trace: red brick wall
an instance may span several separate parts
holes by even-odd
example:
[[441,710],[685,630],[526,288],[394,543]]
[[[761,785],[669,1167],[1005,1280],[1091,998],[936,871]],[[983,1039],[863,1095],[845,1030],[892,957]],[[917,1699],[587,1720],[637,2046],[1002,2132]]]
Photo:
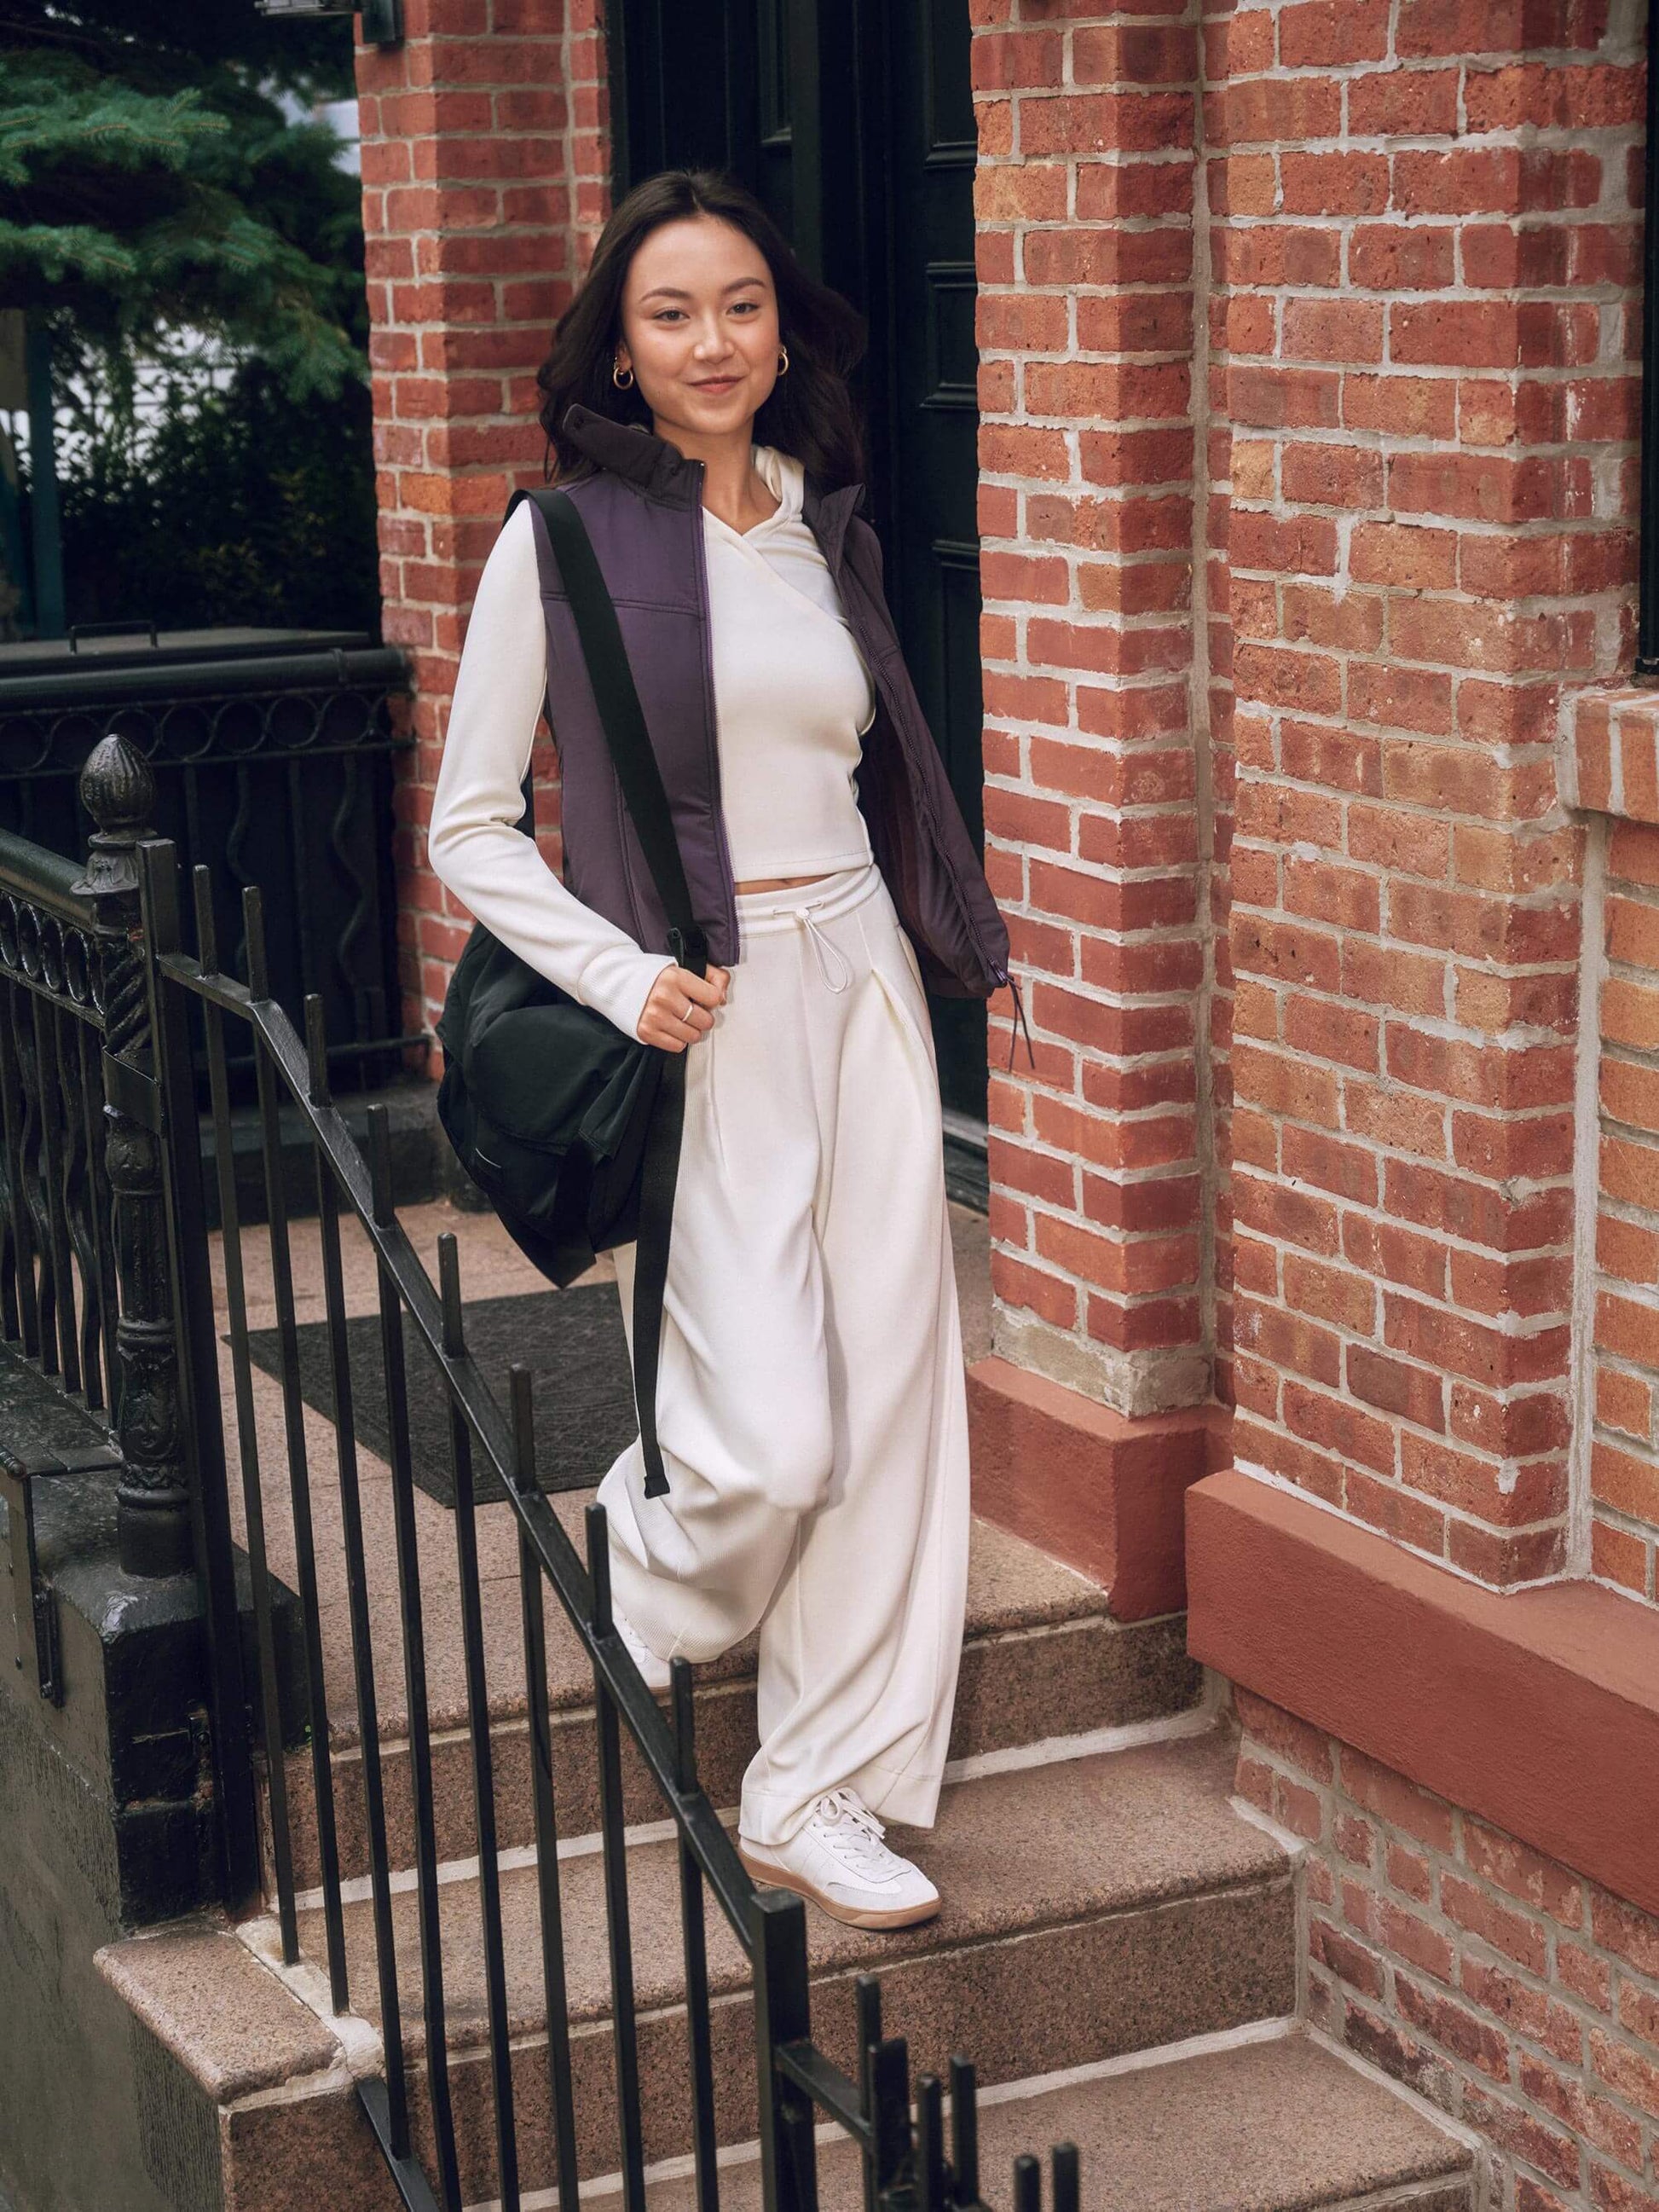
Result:
[[[1170,1406],[1237,1392],[1237,1456],[1467,1572],[1504,1585],[1576,1565],[1590,1516],[1570,1498],[1575,1064],[1583,822],[1564,805],[1553,747],[1571,693],[1628,663],[1632,554],[1641,82],[1638,10],[1605,0],[1291,0],[1269,8],[1147,0],[1124,15],[1063,0],[975,0],[987,864],[1012,924],[1038,1058],[991,1085],[997,1349],[1127,1413]],[[423,867],[422,831],[468,598],[508,489],[539,465],[530,377],[606,201],[599,0],[413,0],[406,46],[361,59],[388,629],[417,659],[419,750],[400,796],[409,1012],[430,1019],[465,927]],[[1608,1494],[1599,1561],[1652,1588],[1645,1520]]]
[[[1611,826],[1602,932],[1604,969],[1600,991],[1598,1205],[1592,1329],[1593,1425],[1589,1450],[1594,1573],[1650,1601],[1656,1600],[1656,1551],[1659,1547],[1659,825],[1622,820]],[[1656,720],[1652,707],[1644,703],[1643,716],[1651,731]]]
[[[408,649],[415,665],[416,748],[398,786],[398,859],[405,1027],[431,1026],[470,923],[427,868],[424,835],[467,611],[511,489],[539,479],[544,442],[536,418],[535,371],[605,215],[609,185],[599,0],[405,0],[406,41],[399,47],[357,53],[386,637]],[[557,855],[556,793],[538,807],[550,857]],[[538,771],[551,769],[550,748],[544,748]]]
[[1553,745],[1565,692],[1628,657],[1638,304],[1640,23],[1589,0],[1473,5],[1450,0],[1217,10],[1208,30],[1205,113],[1218,348],[1211,390],[1231,430],[1228,554],[1238,786],[1233,855],[1237,1456],[1481,1579],[1506,1584],[1556,1572],[1566,1561],[1579,829],[1559,801]]
[[1653,2212],[1659,2187],[1659,1922],[1275,1707],[1240,1692],[1237,1701],[1244,1731],[1237,1771],[1240,1795],[1305,1843],[1307,2012],[1312,2022],[1480,2133],[1494,2160],[1503,2212]]
[[981,0],[973,52],[981,148],[977,184],[987,866],[1009,921],[1036,1042],[1036,1066],[1003,1074],[994,1040],[991,1170],[997,1348],[1127,1413],[1193,1402],[1208,1394],[1206,1241],[1209,1220],[1205,901],[1214,817],[1194,709],[1195,34],[1189,9],[1157,1],[1126,15],[1033,0]]

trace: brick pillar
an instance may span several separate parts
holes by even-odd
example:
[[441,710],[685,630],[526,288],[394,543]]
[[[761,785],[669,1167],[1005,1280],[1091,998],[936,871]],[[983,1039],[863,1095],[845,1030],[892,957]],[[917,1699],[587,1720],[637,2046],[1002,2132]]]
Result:
[[[599,0],[405,0],[406,41],[395,50],[360,49],[357,58],[386,639],[407,648],[415,664],[416,749],[398,782],[397,866],[405,1027],[431,1026],[470,925],[426,866],[425,829],[468,609],[511,489],[539,479],[544,448],[532,378],[608,207],[608,153]],[[550,857],[556,859],[556,805],[538,805]],[[538,781],[552,768],[550,747],[538,758]]]
[[1005,1358],[1129,1415],[1190,1405],[1210,1394],[1206,1224],[1211,1217],[1204,899],[1212,834],[1206,775],[1194,732],[1193,330],[1195,27],[1182,4],[1139,9],[1133,19],[1027,0],[977,8],[973,63],[981,146],[977,187],[987,860],[1027,994],[1038,1064],[1004,1073],[994,1032],[990,1115],[996,1346]]
[[1628,494],[1639,322],[1630,312],[1639,197],[1640,23],[1597,1],[1315,0],[1218,22],[1206,112],[1224,359],[1217,362],[1232,435],[1228,533],[1238,774],[1233,907],[1237,1458],[1477,1578],[1501,1586],[1557,1573],[1566,1559],[1577,1001],[1582,831],[1560,803],[1552,748],[1565,693],[1628,653]]

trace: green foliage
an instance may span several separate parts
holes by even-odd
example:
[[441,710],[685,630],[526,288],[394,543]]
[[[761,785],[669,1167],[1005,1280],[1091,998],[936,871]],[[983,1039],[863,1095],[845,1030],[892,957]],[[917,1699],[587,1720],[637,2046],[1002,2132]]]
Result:
[[353,382],[331,399],[296,398],[264,364],[246,363],[224,392],[173,387],[157,420],[140,435],[125,408],[107,408],[71,438],[60,462],[67,603],[76,623],[152,617],[161,629],[244,624],[379,631],[375,504],[368,390]]
[[290,395],[336,395],[362,374],[365,333],[359,185],[337,162],[337,143],[324,125],[291,122],[277,95],[343,96],[349,88],[349,33],[345,21],[303,26],[260,18],[249,0],[181,5],[179,0],[0,0],[0,304],[46,313],[70,363],[98,353],[117,384],[136,356],[166,351],[171,336],[186,331],[257,356]]

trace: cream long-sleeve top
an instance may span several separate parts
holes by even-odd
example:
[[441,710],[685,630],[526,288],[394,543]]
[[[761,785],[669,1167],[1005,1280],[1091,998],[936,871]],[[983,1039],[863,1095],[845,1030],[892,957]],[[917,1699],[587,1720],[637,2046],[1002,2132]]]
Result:
[[[779,449],[754,446],[756,470],[780,502],[775,513],[744,533],[703,509],[722,808],[735,879],[815,875],[868,861],[872,850],[853,779],[876,707],[872,684],[822,553],[802,514],[803,465]],[[523,780],[547,688],[546,639],[531,504],[523,502],[501,531],[483,570],[460,663],[427,840],[432,869],[471,913],[542,975],[634,1036],[653,983],[672,959],[652,951],[577,898],[545,862],[532,837],[519,830]],[[546,702],[556,730],[558,700]]]

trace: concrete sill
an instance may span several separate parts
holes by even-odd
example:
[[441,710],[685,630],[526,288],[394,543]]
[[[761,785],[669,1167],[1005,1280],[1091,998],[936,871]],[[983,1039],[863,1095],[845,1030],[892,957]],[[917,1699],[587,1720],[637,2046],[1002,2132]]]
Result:
[[1200,1481],[1186,1494],[1189,1652],[1228,1677],[1650,1912],[1659,1912],[1659,1613],[1601,1585],[1571,1581],[1503,1595],[1474,1585],[1311,1503],[1231,1470]]

